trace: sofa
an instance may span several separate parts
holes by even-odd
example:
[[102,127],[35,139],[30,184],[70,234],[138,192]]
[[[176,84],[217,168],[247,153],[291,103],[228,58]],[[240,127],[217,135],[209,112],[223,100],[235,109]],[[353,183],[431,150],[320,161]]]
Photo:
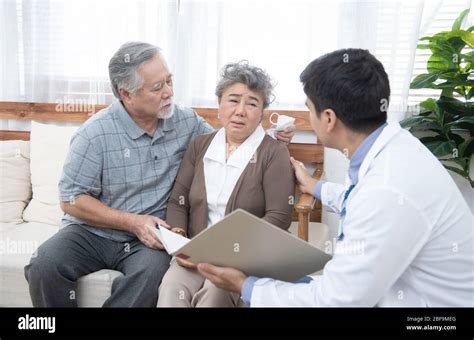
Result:
[[[31,134],[30,141],[13,140],[0,142],[0,307],[27,307],[32,306],[27,282],[24,275],[24,267],[35,253],[38,246],[55,234],[58,230],[63,213],[60,208],[59,204],[57,184],[68,149],[70,139],[79,126],[62,126],[38,123],[33,121],[31,127]],[[79,278],[76,296],[78,305],[85,307],[99,307],[110,296],[113,279],[123,274],[113,270],[101,270]]]
[[[39,246],[57,232],[63,215],[59,205],[58,183],[68,150],[70,139],[80,124],[64,125],[48,124],[31,121],[30,141],[18,140],[0,141],[0,307],[27,307],[32,306],[27,282],[24,275],[24,268]],[[76,295],[79,307],[100,307],[110,295],[113,280],[123,274],[117,271],[104,269],[79,278]],[[326,225],[319,223],[310,223],[318,225],[310,228],[315,231],[310,235],[309,241],[319,247],[324,247],[329,233]],[[294,222],[289,230],[297,234],[298,223]]]

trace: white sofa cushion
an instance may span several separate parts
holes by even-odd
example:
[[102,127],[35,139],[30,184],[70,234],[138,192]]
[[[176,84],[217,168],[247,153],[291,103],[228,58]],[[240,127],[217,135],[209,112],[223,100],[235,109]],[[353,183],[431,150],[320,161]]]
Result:
[[59,225],[62,217],[63,213],[59,205],[59,197],[58,184],[62,171],[63,165],[69,149],[69,145],[71,137],[77,130],[79,126],[61,126],[48,124],[44,124],[33,121],[31,126],[30,149],[30,154],[31,160],[30,164],[31,172],[32,192],[33,198],[24,211],[23,218],[25,221]]
[[0,222],[11,223],[19,223],[23,222],[22,215],[24,209],[31,197],[30,164],[30,151],[29,142],[16,140],[10,141],[0,141]]
[[78,281],[77,291],[78,307],[101,307],[108,297],[110,297],[111,293],[112,284],[115,278],[123,275],[121,272],[109,269],[104,269],[81,277]]
[[[23,223],[18,225],[2,223],[0,225],[0,307],[28,307],[32,306],[27,282],[24,275],[24,266],[28,264],[32,255],[36,250],[37,247],[56,233],[59,228],[51,225],[31,222],[32,223]],[[100,307],[110,295],[113,279],[124,274],[114,270],[104,269],[82,277],[78,280],[77,297],[79,307]]]

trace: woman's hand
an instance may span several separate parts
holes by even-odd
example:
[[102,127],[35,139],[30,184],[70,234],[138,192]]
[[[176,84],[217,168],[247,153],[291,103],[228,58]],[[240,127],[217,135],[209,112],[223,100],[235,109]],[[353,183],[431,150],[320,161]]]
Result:
[[312,177],[307,171],[303,163],[294,159],[292,156],[290,159],[295,172],[295,175],[297,179],[298,183],[299,190],[303,193],[311,194],[312,196],[315,187],[318,181]]
[[280,141],[285,143],[288,144],[290,143],[295,134],[296,129],[295,125],[292,125],[288,127],[281,131],[277,131],[276,134],[276,138]]
[[191,262],[178,257],[176,257],[176,260],[179,265],[185,268],[190,269],[195,269],[198,267],[193,263]]
[[201,274],[213,283],[216,287],[240,294],[241,294],[242,288],[247,277],[244,273],[239,270],[232,268],[224,267],[220,267],[205,263],[201,263],[198,265],[198,269]]
[[185,230],[183,228],[179,227],[172,227],[170,230],[173,232],[178,234],[186,238],[187,238],[187,234]]

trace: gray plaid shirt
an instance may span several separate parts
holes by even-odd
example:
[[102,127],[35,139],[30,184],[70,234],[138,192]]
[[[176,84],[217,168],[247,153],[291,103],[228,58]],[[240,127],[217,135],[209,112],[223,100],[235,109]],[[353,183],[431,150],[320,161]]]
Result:
[[[153,215],[165,219],[167,202],[181,161],[187,147],[195,136],[213,131],[212,127],[191,109],[175,106],[175,113],[171,118],[162,120],[162,124],[156,131],[154,136],[150,136],[133,121],[119,101],[96,114],[81,126],[72,139],[59,184],[60,201],[70,202],[80,195],[86,194],[98,199],[109,207],[131,213]],[[83,221],[66,213],[62,220],[61,227],[73,224],[78,224],[100,236],[118,241],[128,241],[136,237],[128,232],[91,226]]]

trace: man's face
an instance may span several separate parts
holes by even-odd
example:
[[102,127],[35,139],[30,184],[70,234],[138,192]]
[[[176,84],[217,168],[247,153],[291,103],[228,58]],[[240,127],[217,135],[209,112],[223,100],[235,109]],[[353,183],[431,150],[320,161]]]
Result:
[[138,68],[138,73],[142,78],[144,82],[142,88],[134,94],[131,93],[129,105],[137,112],[145,116],[152,116],[165,119],[173,116],[173,84],[172,75],[162,55],[158,54]]

